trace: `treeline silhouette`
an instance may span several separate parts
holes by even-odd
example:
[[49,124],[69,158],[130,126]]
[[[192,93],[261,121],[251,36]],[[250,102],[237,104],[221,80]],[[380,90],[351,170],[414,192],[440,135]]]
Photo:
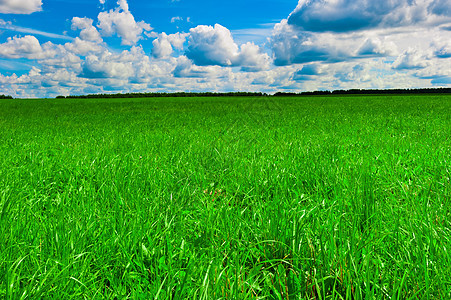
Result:
[[296,93],[286,92],[278,92],[273,95],[276,96],[299,96],[322,95],[358,95],[375,94],[373,95],[380,94],[440,94],[451,93],[451,88],[424,88],[420,89],[383,89],[385,90],[377,89],[359,89],[341,90],[327,91],[329,90],[321,91],[312,91]]
[[0,99],[13,99],[13,97],[9,95],[0,95]]
[[[102,98],[141,98],[164,97],[242,97],[266,97],[272,95],[260,92],[229,92],[225,93],[207,92],[176,92],[172,93],[160,92],[155,93],[136,93],[102,94],[75,95],[67,96],[56,96],[57,99],[65,98],[69,99]],[[451,93],[451,88],[422,88],[420,89],[359,89],[324,91],[308,91],[296,93],[292,92],[276,92],[273,96],[301,96],[324,95],[352,95],[391,94],[442,94]],[[13,97],[9,96],[3,96],[6,97]]]
[[195,92],[176,92],[172,93],[135,93],[113,94],[95,94],[85,95],[63,96],[58,96],[55,98],[65,98],[69,99],[76,98],[123,98],[141,98],[164,97],[239,97],[257,97],[268,96],[267,94],[259,92],[231,92],[225,93],[205,92],[201,93]]

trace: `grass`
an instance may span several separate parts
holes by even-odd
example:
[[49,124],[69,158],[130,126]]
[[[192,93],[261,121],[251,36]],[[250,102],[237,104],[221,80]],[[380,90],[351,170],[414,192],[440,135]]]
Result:
[[288,98],[182,98],[68,100],[1,100],[0,108],[0,299],[383,299],[451,299],[451,173],[451,95],[398,96],[343,96]]

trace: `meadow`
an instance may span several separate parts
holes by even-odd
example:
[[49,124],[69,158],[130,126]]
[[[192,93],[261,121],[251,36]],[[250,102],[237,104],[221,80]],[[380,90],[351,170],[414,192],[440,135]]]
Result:
[[348,96],[95,99],[72,99],[0,100],[0,299],[451,299],[451,95],[353,95]]

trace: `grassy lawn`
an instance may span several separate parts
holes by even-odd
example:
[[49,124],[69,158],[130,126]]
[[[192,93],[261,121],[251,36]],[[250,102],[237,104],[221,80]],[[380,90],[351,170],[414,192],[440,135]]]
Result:
[[198,98],[0,100],[0,298],[11,299],[411,299],[451,299],[451,95],[372,96]]

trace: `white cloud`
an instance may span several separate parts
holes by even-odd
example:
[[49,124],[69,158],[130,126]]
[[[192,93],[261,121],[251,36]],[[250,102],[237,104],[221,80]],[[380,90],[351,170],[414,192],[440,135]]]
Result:
[[235,63],[240,66],[241,66],[243,71],[261,71],[269,68],[270,64],[270,57],[266,53],[262,53],[261,48],[253,43],[249,42],[240,46],[240,52],[237,59]]
[[178,21],[183,21],[183,18],[179,16],[176,16],[171,18],[171,23],[174,23]]
[[271,39],[271,46],[273,51],[274,61],[276,65],[283,65],[298,64],[319,61],[341,61],[350,57],[355,49],[353,45],[355,42],[353,37],[342,36],[331,33],[321,33],[315,34],[308,32],[300,31],[292,25],[288,24],[287,20],[283,20],[275,25]]
[[71,43],[66,44],[66,46],[58,45],[48,42],[41,45],[36,37],[28,35],[23,37],[18,37],[8,38],[7,42],[0,44],[0,57],[3,57],[11,59],[17,59],[24,58],[37,61],[41,66],[45,66],[47,68],[61,68],[80,69],[81,61],[76,50],[71,52],[66,49],[74,50],[67,46]]
[[153,46],[152,52],[152,56],[156,58],[166,58],[170,57],[173,52],[173,48],[178,49],[182,49],[188,35],[189,34],[183,33],[179,33],[167,35],[164,31],[163,33],[159,35],[157,39],[152,42]]
[[109,52],[105,52],[100,55],[102,56],[92,55],[87,56],[83,64],[83,72],[81,76],[85,78],[120,78],[127,79],[133,75],[133,68],[132,61],[123,60],[120,56],[113,54]]
[[40,58],[43,54],[43,50],[37,38],[33,36],[28,35],[23,37],[18,37],[8,38],[6,43],[0,44],[0,55],[1,57],[17,59],[18,58],[22,58],[35,59]]
[[39,35],[51,38],[58,39],[71,40],[74,38],[64,35],[47,32],[42,31],[30,28],[22,27],[14,25],[9,21],[5,21],[1,19],[0,20],[0,28],[6,29],[11,31],[30,34]]
[[392,66],[395,69],[401,70],[406,69],[419,69],[427,67],[430,64],[429,59],[429,55],[426,54],[415,48],[410,48],[401,54],[400,54],[394,62]]
[[446,38],[444,39],[437,39],[437,40],[433,42],[434,52],[435,55],[440,58],[451,58],[451,40]]
[[[451,16],[445,13],[448,6],[444,5],[449,3],[451,8],[451,0],[394,0],[390,1],[348,0],[320,1],[300,0],[295,10],[284,20],[274,26],[270,44],[273,51],[273,59],[277,66],[313,62],[324,62],[328,63],[374,57],[395,57],[412,47],[416,47],[422,51],[436,38],[446,40],[449,35],[447,31],[441,29],[440,25],[449,24]],[[437,48],[436,55],[443,58],[448,57],[447,45]],[[395,66],[399,68],[406,67],[411,64],[406,61],[402,63],[398,61]],[[403,60],[412,60],[412,55],[408,55]],[[414,64],[419,67],[419,62]]]
[[97,42],[102,42],[102,39],[99,32],[97,30],[93,25],[93,20],[89,18],[84,18],[74,17],[72,20],[72,30],[76,30],[79,29],[81,30],[80,34],[80,38],[83,40]]
[[74,41],[70,43],[66,43],[64,46],[68,51],[78,55],[86,56],[87,54],[101,52],[104,48],[103,46],[97,43],[86,40],[81,39],[77,37]]
[[42,1],[40,0],[2,0],[0,3],[0,13],[7,14],[30,14],[35,12],[42,11]]
[[372,55],[391,56],[396,55],[398,51],[397,48],[396,44],[393,42],[383,42],[377,37],[373,38],[368,38],[362,45],[357,52],[360,55]]
[[136,22],[133,16],[129,10],[128,4],[126,0],[117,0],[118,7],[107,12],[103,12],[99,13],[98,18],[99,21],[98,26],[101,30],[101,33],[105,36],[110,36],[117,34],[122,40],[122,44],[127,45],[135,45],[142,37],[143,32],[152,30],[151,26],[143,21]]
[[198,65],[209,65],[232,66],[232,61],[237,58],[239,49],[233,40],[231,33],[228,29],[216,23],[215,26],[200,25],[194,28],[190,29],[190,35],[187,53],[187,57],[193,60]]
[[149,81],[152,77],[166,74],[166,76],[170,76],[171,68],[173,68],[166,63],[161,63],[151,62],[150,58],[145,54],[142,48],[134,46],[129,50],[125,50],[119,53],[113,53],[105,49],[102,53],[88,55],[83,63],[81,77],[91,79],[112,79],[129,80],[135,82],[144,82]]
[[260,48],[252,43],[243,44],[240,49],[234,41],[230,31],[226,28],[216,23],[214,27],[210,26],[200,25],[194,28],[190,29],[190,33],[186,55],[188,58],[192,59],[195,64],[201,66],[215,65],[222,66],[240,66],[245,70],[260,70],[268,67],[269,56],[261,52]]

